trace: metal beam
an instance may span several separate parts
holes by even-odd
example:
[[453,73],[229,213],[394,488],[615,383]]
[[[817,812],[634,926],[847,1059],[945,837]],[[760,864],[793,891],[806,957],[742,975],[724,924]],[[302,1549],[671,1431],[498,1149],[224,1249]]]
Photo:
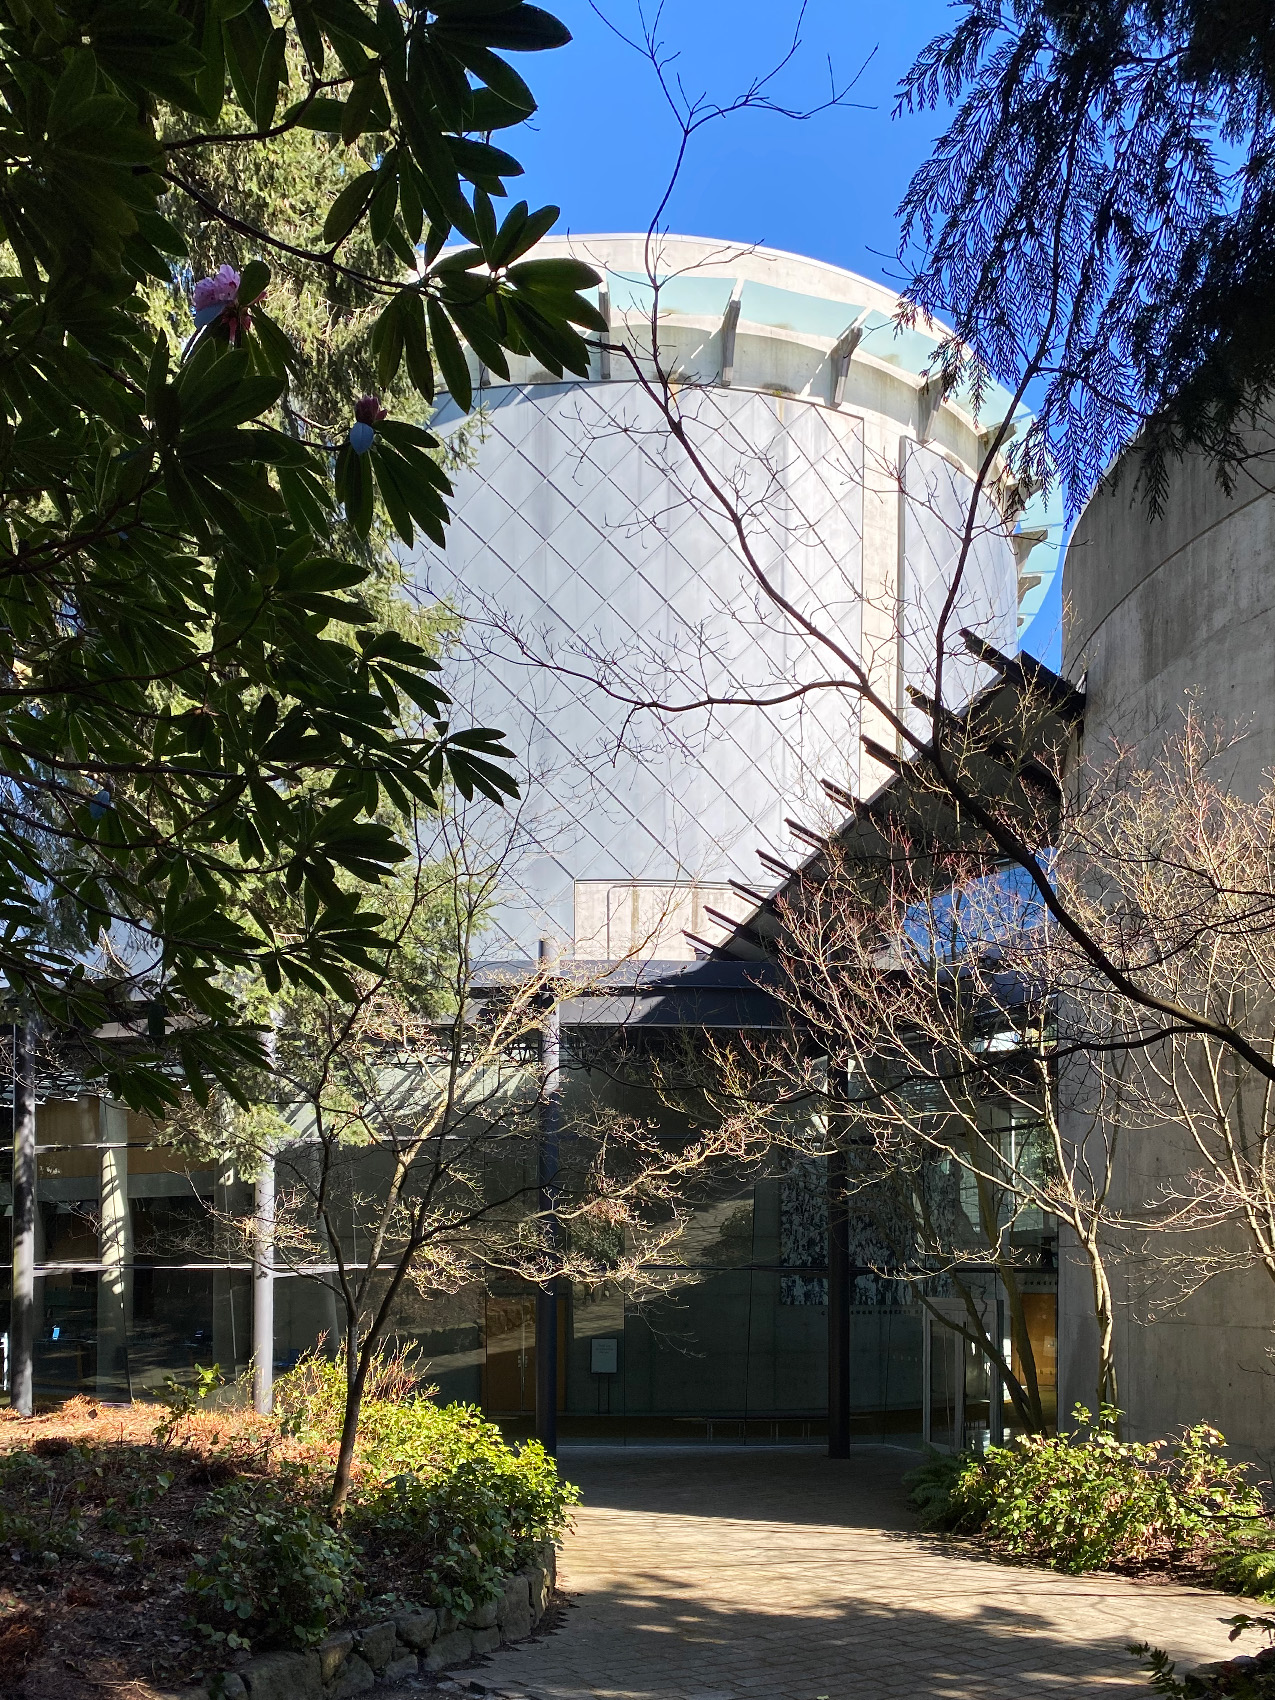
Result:
[[[559,1227],[554,1214],[558,1192],[560,1113],[560,1019],[557,988],[550,981],[548,1002],[540,1029],[540,1061],[542,1077],[539,1153],[539,1207],[543,1215],[550,1256],[557,1256]],[[558,1335],[558,1277],[550,1274],[537,1291],[535,1344],[536,1436],[550,1456],[556,1456],[557,1442],[559,1340]],[[539,948],[540,969],[547,977],[557,969],[559,952],[556,941],[542,938]]]
[[948,393],[948,386],[941,374],[936,374],[928,379],[921,388],[918,398],[918,410],[917,441],[922,444],[928,442],[935,414]]
[[96,1384],[98,1398],[107,1402],[129,1402],[132,1396],[129,1362],[129,1336],[132,1320],[131,1286],[132,1241],[128,1191],[128,1114],[126,1105],[104,1097],[99,1103],[100,1151],[100,1198],[99,1253],[102,1267],[97,1284],[97,1329]]
[[848,1176],[846,1146],[848,1127],[844,1107],[847,1095],[846,1067],[829,1058],[830,1132],[832,1136],[827,1175],[828,1260],[828,1457],[847,1458],[850,1450],[850,1354],[849,1329],[852,1282],[849,1246]]
[[842,403],[851,360],[863,336],[871,309],[867,308],[841,333],[829,354],[830,370],[830,400],[833,408],[839,408]]
[[611,351],[609,345],[611,339],[612,321],[611,301],[608,283],[604,280],[599,287],[598,302],[599,312],[606,324],[606,332],[597,345],[599,352],[599,377],[601,381],[609,381],[612,375],[611,366]]
[[22,1023],[13,1028],[14,1071],[13,1082],[13,1262],[9,1378],[11,1407],[24,1417],[33,1415],[33,1359],[35,1326],[34,1309],[36,1203],[36,1106],[33,1033],[29,1024]]
[[723,387],[730,387],[733,381],[736,337],[741,308],[741,302],[744,280],[738,280],[735,285],[723,315],[720,331],[721,347],[720,370],[720,382]]
[[253,1355],[253,1405],[257,1414],[269,1416],[272,1412],[275,1321],[275,1283],[276,1175],[274,1150],[268,1146],[261,1155],[259,1172],[255,1184],[252,1327]]

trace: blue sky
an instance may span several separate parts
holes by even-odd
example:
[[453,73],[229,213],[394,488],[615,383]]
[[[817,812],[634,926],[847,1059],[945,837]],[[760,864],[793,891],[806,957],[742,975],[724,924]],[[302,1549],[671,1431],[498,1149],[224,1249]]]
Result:
[[[780,103],[805,110],[827,97],[830,65],[839,88],[854,79],[848,105],[802,122],[753,110],[709,124],[695,139],[665,219],[670,227],[683,233],[766,244],[806,254],[891,282],[898,282],[896,209],[909,179],[941,125],[942,114],[893,119],[896,85],[918,51],[952,16],[944,0],[897,0],[883,7],[849,7],[844,0],[810,0],[800,27],[801,47],[772,90]],[[516,150],[527,169],[514,191],[536,204],[559,203],[563,231],[645,230],[665,189],[679,138],[650,65],[617,38],[586,0],[542,0],[573,30],[574,42],[561,51],[518,59],[541,104],[530,133],[520,133]],[[665,9],[658,31],[689,94],[726,103],[783,57],[792,41],[799,8],[788,0],[674,0]],[[1057,664],[1058,579],[1024,640],[1031,651]],[[631,37],[641,29],[635,0],[598,0],[605,17]]]

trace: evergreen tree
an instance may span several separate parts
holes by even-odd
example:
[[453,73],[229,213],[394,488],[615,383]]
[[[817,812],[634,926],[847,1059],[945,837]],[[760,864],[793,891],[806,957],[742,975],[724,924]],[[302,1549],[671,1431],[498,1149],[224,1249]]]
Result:
[[1162,499],[1170,460],[1191,448],[1211,456],[1225,484],[1251,448],[1245,434],[1269,403],[1275,371],[1275,9],[1241,0],[962,0],[956,25],[929,45],[903,83],[900,106],[911,111],[955,103],[956,115],[909,187],[903,206],[905,254],[921,248],[909,294],[921,309],[946,316],[988,369],[1015,390],[1022,379],[1037,379],[1043,392],[1025,464],[1055,464],[1073,509],[1079,507],[1118,452],[1137,439],[1139,475],[1154,506]]

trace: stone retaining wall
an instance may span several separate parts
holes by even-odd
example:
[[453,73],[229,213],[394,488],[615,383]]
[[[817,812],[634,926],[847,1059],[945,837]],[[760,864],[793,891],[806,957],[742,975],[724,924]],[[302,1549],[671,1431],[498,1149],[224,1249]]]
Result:
[[435,1673],[529,1636],[545,1612],[556,1577],[555,1551],[551,1545],[541,1548],[538,1562],[508,1578],[501,1596],[478,1607],[462,1618],[444,1608],[408,1606],[382,1621],[340,1630],[306,1652],[280,1651],[263,1653],[212,1677],[203,1689],[188,1690],[181,1700],[348,1700],[374,1687],[378,1681],[396,1682],[426,1672]]

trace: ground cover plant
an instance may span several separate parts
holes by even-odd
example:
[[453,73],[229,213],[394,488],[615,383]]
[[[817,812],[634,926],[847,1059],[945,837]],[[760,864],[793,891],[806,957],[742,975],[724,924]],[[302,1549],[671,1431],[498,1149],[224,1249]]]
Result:
[[1027,1435],[1007,1447],[990,1447],[984,1456],[933,1457],[906,1479],[923,1526],[972,1536],[994,1552],[1075,1573],[1091,1570],[1170,1571],[1259,1596],[1275,1590],[1275,1530],[1261,1489],[1251,1480],[1248,1466],[1227,1460],[1222,1436],[1206,1424],[1193,1425],[1171,1440],[1132,1442],[1119,1439],[1116,1412],[1106,1407],[1095,1422],[1083,1407],[1075,1407],[1076,1430],[1059,1436]]
[[178,1390],[171,1410],[141,1405],[109,1409],[82,1397],[30,1420],[0,1415],[0,1694],[31,1700],[88,1700],[106,1686],[171,1689],[265,1648],[309,1646],[342,1622],[376,1619],[406,1599],[466,1608],[498,1592],[498,1577],[529,1561],[541,1543],[561,1535],[577,1495],[536,1443],[513,1448],[471,1407],[434,1405],[400,1362],[380,1366],[347,1514],[339,1528],[327,1520],[326,1505],[340,1423],[340,1372],[311,1361],[281,1381],[278,1416],[261,1418],[241,1403],[218,1404]]

